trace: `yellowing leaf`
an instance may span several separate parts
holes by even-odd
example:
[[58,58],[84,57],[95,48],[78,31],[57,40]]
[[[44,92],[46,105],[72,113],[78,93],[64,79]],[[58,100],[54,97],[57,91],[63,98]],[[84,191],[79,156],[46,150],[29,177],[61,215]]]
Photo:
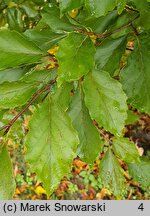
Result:
[[42,186],[38,186],[38,188],[37,186],[35,190],[34,190],[37,195],[44,194],[46,194],[46,192],[43,188]]
[[57,51],[59,48],[59,46],[54,46],[54,47],[48,50],[47,52],[52,55],[55,55]]
[[68,13],[71,18],[76,18],[76,17],[78,14],[78,9],[74,9],[69,12]]
[[47,69],[51,69],[56,67],[56,63],[55,62],[51,62],[51,63],[47,65]]
[[95,44],[97,37],[97,36],[93,34],[94,35],[91,35],[89,36],[94,44]]

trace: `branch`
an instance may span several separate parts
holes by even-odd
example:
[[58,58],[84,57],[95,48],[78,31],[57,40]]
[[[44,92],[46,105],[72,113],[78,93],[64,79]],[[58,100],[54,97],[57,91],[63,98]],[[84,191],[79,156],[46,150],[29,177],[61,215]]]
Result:
[[120,27],[109,32],[104,33],[100,34],[96,34],[97,38],[100,39],[104,39],[111,35],[120,31],[130,26],[132,26],[134,21],[139,18],[140,15],[139,14],[127,23]]
[[93,32],[84,31],[83,29],[76,29],[76,31],[83,34],[84,35],[92,36],[96,36],[97,39],[104,39],[115,33],[116,33],[130,26],[132,27],[133,24],[135,20],[139,18],[140,15],[139,14],[127,23],[120,27],[109,32],[99,33],[97,34]]
[[135,8],[131,7],[133,6],[126,5],[125,8],[127,10],[128,10],[139,13],[139,11]]
[[40,89],[37,93],[35,93],[31,99],[21,111],[9,122],[7,122],[9,123],[5,125],[1,127],[0,126],[0,131],[5,130],[3,135],[6,135],[12,126],[24,112],[28,109],[31,104],[33,104],[34,101],[45,92],[49,90],[50,90],[51,86],[56,82],[56,78],[55,80],[52,80],[49,85],[48,83],[44,88]]

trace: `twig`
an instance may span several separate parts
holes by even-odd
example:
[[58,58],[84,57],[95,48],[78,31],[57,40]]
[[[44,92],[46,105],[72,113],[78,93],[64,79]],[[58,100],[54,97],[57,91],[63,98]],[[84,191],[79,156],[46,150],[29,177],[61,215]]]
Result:
[[49,85],[48,83],[44,88],[40,89],[37,93],[35,93],[31,99],[21,111],[7,124],[1,127],[0,126],[0,131],[5,130],[3,135],[6,135],[12,126],[18,119],[29,107],[35,100],[45,92],[49,90],[50,90],[51,86],[56,82],[56,80],[52,80]]
[[132,22],[131,25],[131,26],[134,32],[138,37],[139,33],[136,28],[133,24]]
[[109,32],[99,33],[97,34],[93,32],[84,31],[84,30],[79,28],[75,30],[78,32],[83,34],[84,35],[92,36],[96,36],[97,39],[104,39],[112,35],[113,34],[118,32],[130,26],[132,27],[134,21],[138,18],[139,18],[140,15],[139,14],[127,23],[120,27]]
[[97,38],[100,39],[104,39],[109,36],[122,30],[132,25],[134,21],[138,18],[139,18],[140,15],[139,14],[127,23],[120,27],[109,32],[104,33],[100,34],[96,34]]
[[127,6],[126,4],[125,9],[128,10],[139,13],[140,12],[136,9],[128,5]]

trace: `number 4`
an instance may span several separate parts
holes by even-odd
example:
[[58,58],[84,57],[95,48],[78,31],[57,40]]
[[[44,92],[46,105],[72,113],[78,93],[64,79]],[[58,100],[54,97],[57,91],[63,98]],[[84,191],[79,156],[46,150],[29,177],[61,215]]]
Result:
[[143,211],[144,209],[143,203],[141,203],[138,208],[139,210]]

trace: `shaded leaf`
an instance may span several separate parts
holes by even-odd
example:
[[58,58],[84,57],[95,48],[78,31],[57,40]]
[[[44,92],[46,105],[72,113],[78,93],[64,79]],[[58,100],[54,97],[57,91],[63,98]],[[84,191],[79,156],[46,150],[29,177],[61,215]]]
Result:
[[16,82],[5,82],[0,85],[0,109],[14,108],[17,107],[24,105],[30,98],[35,92],[37,89],[37,87],[35,83]]
[[128,163],[129,174],[132,176],[135,181],[139,183],[141,187],[145,190],[149,187],[150,187],[150,162],[147,158],[143,157],[139,163]]
[[103,186],[109,188],[109,190],[113,192],[114,195],[118,197],[123,197],[125,194],[126,193],[125,180],[123,172],[123,169],[121,168],[117,159],[113,154],[111,150],[108,150],[105,154],[105,155],[100,164],[100,174],[99,174],[102,180]]
[[140,161],[139,154],[135,144],[130,141],[130,140],[126,138],[117,137],[113,139],[113,144],[112,146],[114,151],[117,156],[119,156],[120,159],[125,161],[126,162],[130,163],[131,161],[131,163],[138,162]]
[[126,0],[116,0],[117,6],[118,14],[121,14],[124,9],[124,8],[126,4]]
[[53,32],[49,29],[44,29],[41,31],[34,29],[30,29],[26,31],[25,30],[24,35],[26,35],[29,39],[30,40],[31,40],[35,42],[42,50],[46,51],[52,47],[60,40],[67,35],[63,34],[58,34]]
[[75,0],[77,1],[71,0],[59,0],[59,7],[62,15],[67,12],[73,10],[71,9],[75,9],[81,7],[83,4],[84,0]]
[[150,114],[150,84],[149,86],[150,80],[149,69],[150,63],[149,58],[150,60],[150,45],[149,34],[141,36],[135,41],[135,47],[133,53],[128,57],[128,61],[126,67],[122,70],[121,75],[121,81],[124,89],[129,99],[129,103],[134,107],[141,111],[142,112],[146,112]]
[[27,72],[26,69],[18,68],[12,68],[10,69],[1,70],[0,73],[0,83],[2,83],[6,81],[10,82],[17,81]]
[[121,58],[125,51],[126,47],[126,39],[125,37],[121,37],[117,39],[112,39],[104,40],[101,44],[96,50],[95,60],[96,62],[96,66],[98,69],[102,69],[108,72],[113,76],[115,71],[115,70],[119,69],[120,63]]
[[89,114],[88,110],[85,105],[84,102],[84,96],[81,87],[79,86],[77,91],[73,97],[72,96],[72,101],[70,107],[68,111],[70,117],[71,117],[74,128],[77,130],[79,136],[80,142],[80,143],[78,147],[78,154],[82,160],[89,164],[93,164],[95,159],[101,151],[103,146],[100,137],[99,133],[97,129],[94,125]]
[[70,171],[72,163],[73,158],[76,156],[76,152],[78,141],[77,133],[73,128],[71,124],[70,120],[66,113],[62,111],[60,107],[53,98],[49,95],[37,111],[33,115],[29,124],[29,132],[26,138],[25,144],[27,148],[26,159],[31,165],[32,169],[36,172],[38,177],[44,184],[44,186],[48,194],[52,193],[53,191],[58,185],[61,179]]
[[51,6],[50,8],[46,8],[44,12],[42,14],[42,19],[52,30],[53,31],[59,33],[69,32],[74,30],[75,26],[70,23],[68,19],[64,16],[65,17],[60,18],[60,13],[59,8],[55,6]]
[[108,12],[113,10],[116,6],[117,4],[116,0],[104,0],[106,1],[100,0],[87,0],[85,1],[86,3],[87,8],[90,10],[92,16],[97,17],[103,16],[107,14]]
[[136,123],[139,119],[140,117],[133,112],[134,111],[128,110],[127,113],[127,118],[125,124],[127,125]]
[[73,88],[73,84],[71,83],[64,83],[64,84],[60,86],[60,87],[56,89],[56,92],[54,96],[53,96],[54,98],[64,111],[66,111],[68,109],[71,99],[71,91]]
[[7,17],[6,15],[7,19],[7,23],[9,24],[9,28],[13,30],[14,29],[17,31],[21,31],[19,32],[23,31],[24,27],[24,25],[22,17],[22,11],[19,9],[15,7],[10,7],[12,8],[7,8]]
[[150,21],[149,23],[150,17],[150,7],[148,8],[146,9],[148,10],[141,10],[140,13],[140,19],[136,22],[137,24],[138,25],[143,28],[147,30],[149,30],[150,28]]
[[92,31],[99,34],[100,33],[102,33],[109,29],[111,25],[114,25],[114,23],[116,20],[118,16],[118,14],[116,10],[109,13],[105,16],[99,17],[97,18],[90,16],[88,12],[87,13],[85,16],[84,12],[85,14],[85,8],[82,12],[82,9],[77,17],[76,16],[77,21],[88,28],[92,29]]
[[24,75],[21,80],[22,81],[27,82],[31,82],[29,83],[34,82],[47,83],[51,80],[55,79],[56,75],[56,71],[51,69],[52,70],[32,70]]
[[140,17],[139,18],[136,22],[137,25],[143,27],[141,28],[149,29],[150,27],[150,21],[149,23],[150,15],[150,7],[147,1],[145,0],[140,1],[138,0],[130,0],[133,5],[138,9],[140,13]]
[[42,52],[34,43],[30,41],[22,35],[17,32],[4,29],[1,29],[0,32],[0,60],[1,58],[0,65],[0,69],[10,68],[11,67],[15,67],[19,65],[25,64],[29,64],[34,63],[40,60],[41,56],[42,56]]
[[94,119],[102,126],[107,130],[116,135],[121,134],[122,130],[124,127],[125,120],[127,116],[127,112],[126,97],[122,89],[122,87],[120,83],[112,78],[110,76],[107,72],[95,70],[93,73],[89,73],[85,78],[84,85],[85,99],[85,103],[89,110],[90,116],[91,114],[92,119]]

